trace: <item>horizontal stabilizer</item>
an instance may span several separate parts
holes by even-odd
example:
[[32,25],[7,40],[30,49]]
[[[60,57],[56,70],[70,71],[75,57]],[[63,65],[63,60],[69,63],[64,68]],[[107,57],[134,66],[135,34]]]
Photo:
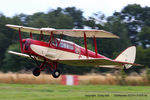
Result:
[[142,66],[144,65],[134,63],[124,62],[119,61],[115,61],[115,62],[120,63],[127,66],[127,65],[130,66],[128,65],[133,66]]

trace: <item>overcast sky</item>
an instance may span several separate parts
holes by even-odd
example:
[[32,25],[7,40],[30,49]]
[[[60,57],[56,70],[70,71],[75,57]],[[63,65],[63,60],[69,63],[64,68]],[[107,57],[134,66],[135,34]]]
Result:
[[6,16],[8,16],[10,17],[15,15],[18,14],[22,13],[27,14],[32,14],[36,12],[46,12],[50,10],[51,9],[56,9],[58,7],[64,8],[69,7],[75,6],[77,8],[83,11],[84,12],[84,16],[90,16],[94,13],[99,12],[101,12],[108,16],[112,15],[113,12],[118,11],[122,11],[120,10],[126,6],[126,5],[131,4],[135,4],[133,3],[140,4],[142,6],[149,6],[150,8],[150,0],[0,0],[0,13],[2,13]]

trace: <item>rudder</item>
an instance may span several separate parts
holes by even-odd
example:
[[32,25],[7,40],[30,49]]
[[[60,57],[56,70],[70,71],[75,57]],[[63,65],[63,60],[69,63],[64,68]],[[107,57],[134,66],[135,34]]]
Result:
[[[130,46],[132,47],[129,47],[122,52],[121,54],[117,56],[115,60],[118,61],[132,63],[134,63],[136,55],[136,47],[134,46]],[[133,65],[127,64],[125,64],[125,68],[127,69],[131,67]]]

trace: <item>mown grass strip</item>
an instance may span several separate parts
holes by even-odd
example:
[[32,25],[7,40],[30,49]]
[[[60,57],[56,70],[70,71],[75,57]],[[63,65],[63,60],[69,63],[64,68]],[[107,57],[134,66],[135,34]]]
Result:
[[0,84],[0,100],[59,100],[92,100],[113,100],[111,99],[120,100],[130,100],[134,99],[141,100],[149,100],[150,98],[150,87],[146,86],[119,86],[101,85],[87,85],[71,86],[53,85],[47,85],[49,84],[44,85],[40,84],[41,85],[29,84]]

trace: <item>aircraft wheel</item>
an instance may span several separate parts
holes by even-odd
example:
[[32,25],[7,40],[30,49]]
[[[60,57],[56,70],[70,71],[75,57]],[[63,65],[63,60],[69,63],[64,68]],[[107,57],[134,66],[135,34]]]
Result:
[[55,70],[52,74],[52,75],[54,78],[58,78],[60,75],[61,74],[59,70]]
[[40,68],[35,68],[32,72],[34,76],[39,76],[40,74]]

